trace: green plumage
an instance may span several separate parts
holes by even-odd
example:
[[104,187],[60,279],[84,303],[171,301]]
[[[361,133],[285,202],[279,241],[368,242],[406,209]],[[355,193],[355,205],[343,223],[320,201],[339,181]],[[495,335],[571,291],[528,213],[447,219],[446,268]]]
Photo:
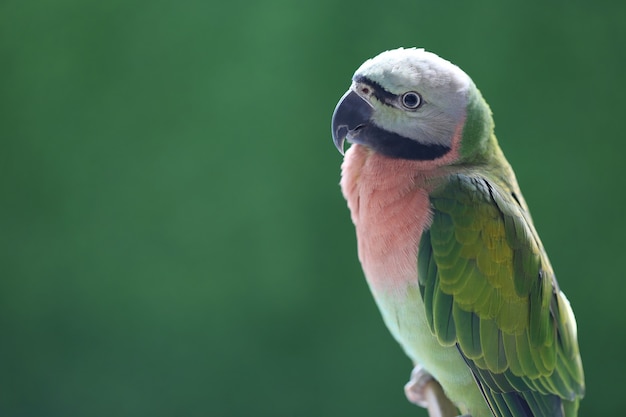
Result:
[[[361,264],[386,324],[416,365],[434,377],[461,412],[479,417],[495,416],[528,417],[575,417],[584,391],[584,378],[577,342],[575,318],[565,295],[561,292],[511,168],[497,143],[491,110],[470,77],[452,63],[422,49],[398,49],[384,52],[364,63],[356,72],[351,87],[336,107],[332,123],[334,143],[342,153],[345,139],[354,144],[342,164],[342,188],[356,226]],[[419,380],[411,381],[409,399],[417,404],[426,402]]]
[[521,197],[497,177],[489,178],[487,172],[480,175],[470,173],[453,175],[431,194],[433,220],[430,229],[424,233],[420,243],[418,265],[420,286],[431,330],[443,346],[455,344],[469,366],[491,409],[497,416],[575,416],[578,402],[584,391],[583,373],[577,346],[575,326],[569,304],[559,289],[552,270]]

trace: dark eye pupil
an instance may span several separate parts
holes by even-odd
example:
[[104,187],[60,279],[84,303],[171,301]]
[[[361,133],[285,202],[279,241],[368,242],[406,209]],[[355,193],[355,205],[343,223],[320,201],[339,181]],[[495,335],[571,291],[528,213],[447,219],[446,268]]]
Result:
[[406,107],[411,108],[415,108],[419,105],[420,99],[418,95],[414,93],[408,93],[403,96],[403,103]]

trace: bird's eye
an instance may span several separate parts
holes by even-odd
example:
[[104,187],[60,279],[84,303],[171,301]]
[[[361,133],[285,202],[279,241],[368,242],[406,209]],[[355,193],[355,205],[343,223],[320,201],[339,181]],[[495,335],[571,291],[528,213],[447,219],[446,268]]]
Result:
[[418,93],[414,92],[408,92],[404,94],[403,95],[401,99],[402,103],[402,104],[405,108],[413,110],[418,108],[421,105],[422,101],[421,97]]

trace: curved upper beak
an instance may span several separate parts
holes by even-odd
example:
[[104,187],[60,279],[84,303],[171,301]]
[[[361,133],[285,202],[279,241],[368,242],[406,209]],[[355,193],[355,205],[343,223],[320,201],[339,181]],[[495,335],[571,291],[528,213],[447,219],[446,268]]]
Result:
[[337,104],[332,117],[332,130],[333,140],[335,145],[341,154],[344,154],[343,146],[346,139],[351,134],[368,124],[373,113],[373,109],[372,105],[353,90],[349,89],[344,95]]

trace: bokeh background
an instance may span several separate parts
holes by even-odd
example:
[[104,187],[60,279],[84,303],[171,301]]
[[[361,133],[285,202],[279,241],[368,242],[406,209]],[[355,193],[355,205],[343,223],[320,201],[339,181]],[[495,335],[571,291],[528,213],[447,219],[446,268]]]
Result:
[[401,389],[412,367],[383,325],[358,266],[353,228],[337,184],[341,159],[330,140],[330,115],[360,63],[380,51],[401,46],[421,46],[448,58],[471,75],[494,110],[500,143],[514,166],[561,283],[576,311],[588,386],[582,416],[622,415],[626,341],[624,250],[624,151],[626,2],[561,2],[309,1],[270,0],[263,2],[72,0],[0,1],[0,416],[426,416],[425,412],[407,403]]

